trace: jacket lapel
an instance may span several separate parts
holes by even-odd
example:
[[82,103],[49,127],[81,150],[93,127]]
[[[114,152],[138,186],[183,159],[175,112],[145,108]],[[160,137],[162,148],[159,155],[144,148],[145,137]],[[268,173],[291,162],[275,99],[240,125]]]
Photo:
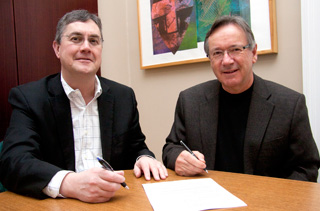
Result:
[[100,124],[101,139],[102,153],[104,158],[108,161],[112,160],[111,159],[112,137],[113,119],[114,107],[113,109],[114,103],[114,98],[110,93],[109,86],[105,84],[102,80],[100,80],[102,89],[103,90],[101,95],[99,96],[98,101],[98,105]]
[[64,155],[64,159],[66,163],[66,169],[70,169],[75,170],[75,160],[74,145],[73,128],[72,123],[71,110],[69,100],[66,95],[63,89],[60,78],[60,73],[48,82],[48,91],[50,95],[49,99],[55,119],[57,128],[58,138],[62,150]]
[[244,144],[244,173],[253,174],[261,145],[263,138],[272,115],[274,109],[274,105],[267,100],[270,98],[271,94],[268,89],[265,85],[262,79],[255,75],[251,102],[248,117],[247,126]]
[[207,94],[206,92],[206,97],[207,101],[200,105],[200,123],[201,137],[202,145],[207,147],[202,147],[202,151],[205,156],[206,161],[208,169],[214,169],[216,149],[217,137],[218,115],[219,95],[220,83],[217,81],[213,81],[213,86],[211,90]]

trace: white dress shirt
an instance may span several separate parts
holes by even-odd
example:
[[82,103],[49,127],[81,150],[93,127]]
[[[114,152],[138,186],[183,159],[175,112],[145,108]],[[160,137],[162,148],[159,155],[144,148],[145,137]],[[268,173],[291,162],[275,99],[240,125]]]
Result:
[[[71,113],[72,117],[73,129],[74,142],[75,158],[75,166],[76,172],[80,172],[89,169],[93,167],[101,167],[100,163],[97,161],[96,157],[98,156],[102,157],[102,153],[100,133],[100,128],[98,108],[97,99],[102,93],[102,89],[98,78],[96,75],[95,84],[95,92],[94,97],[87,105],[85,102],[84,98],[83,98],[79,89],[74,90],[68,85],[61,74],[61,81],[65,92],[70,101]],[[59,192],[61,184],[64,178],[70,171],[62,170],[57,173],[43,190],[44,193],[53,198],[59,197],[63,197]]]

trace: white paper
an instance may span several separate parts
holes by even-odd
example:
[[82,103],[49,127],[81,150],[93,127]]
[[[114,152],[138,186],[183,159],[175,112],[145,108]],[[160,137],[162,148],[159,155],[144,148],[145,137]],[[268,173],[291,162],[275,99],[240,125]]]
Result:
[[210,178],[203,179],[195,179],[175,181],[164,182],[145,184],[142,185],[150,202],[152,206],[155,211],[167,210],[202,210],[224,208],[238,207],[247,206],[244,202],[229,192]]

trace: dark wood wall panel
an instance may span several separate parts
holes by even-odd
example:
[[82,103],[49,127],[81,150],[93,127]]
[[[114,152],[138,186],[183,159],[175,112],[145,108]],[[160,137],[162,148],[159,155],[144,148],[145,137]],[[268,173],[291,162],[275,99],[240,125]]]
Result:
[[11,112],[11,107],[8,102],[8,95],[10,89],[18,84],[17,79],[17,72],[16,55],[15,40],[14,23],[13,6],[11,0],[0,0],[0,38],[1,42],[0,47],[0,98],[0,141],[3,139],[9,120]]
[[19,83],[22,84],[30,81],[37,80],[47,75],[61,71],[60,70],[60,64],[53,51],[52,44],[54,38],[56,26],[58,21],[65,13],[75,9],[86,9],[93,13],[97,13],[97,0],[20,0],[14,0],[14,6],[16,25],[17,47],[18,73]]

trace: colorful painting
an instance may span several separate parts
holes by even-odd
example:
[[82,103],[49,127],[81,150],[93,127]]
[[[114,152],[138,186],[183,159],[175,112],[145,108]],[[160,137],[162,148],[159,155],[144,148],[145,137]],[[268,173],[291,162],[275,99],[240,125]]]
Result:
[[214,21],[218,17],[225,15],[237,15],[242,17],[246,20],[249,25],[251,24],[250,15],[250,0],[195,0],[196,4],[197,16],[197,28],[198,42],[204,41],[206,34],[209,30]]
[[205,41],[204,40],[206,33],[210,28],[214,20],[218,17],[224,15],[239,15],[245,18],[248,23],[250,23],[250,0],[150,0],[152,25],[153,43],[153,55],[171,52],[174,55],[179,49],[179,51],[187,49],[197,48],[197,42]]
[[190,25],[193,25],[194,30],[196,25],[196,13],[194,7],[194,0],[151,0],[151,11],[153,38],[154,54],[164,53],[171,52],[174,54],[177,52],[181,45],[182,41],[186,38],[189,42],[185,42],[188,46],[187,48],[197,47],[197,33],[186,33]]
[[140,65],[141,69],[145,69],[198,62],[209,61],[204,51],[204,40],[207,32],[217,17],[224,15],[240,15],[248,22],[255,36],[256,43],[258,43],[258,54],[262,54],[277,53],[277,36],[275,10],[275,0],[180,0],[137,0],[139,24],[140,60]]

